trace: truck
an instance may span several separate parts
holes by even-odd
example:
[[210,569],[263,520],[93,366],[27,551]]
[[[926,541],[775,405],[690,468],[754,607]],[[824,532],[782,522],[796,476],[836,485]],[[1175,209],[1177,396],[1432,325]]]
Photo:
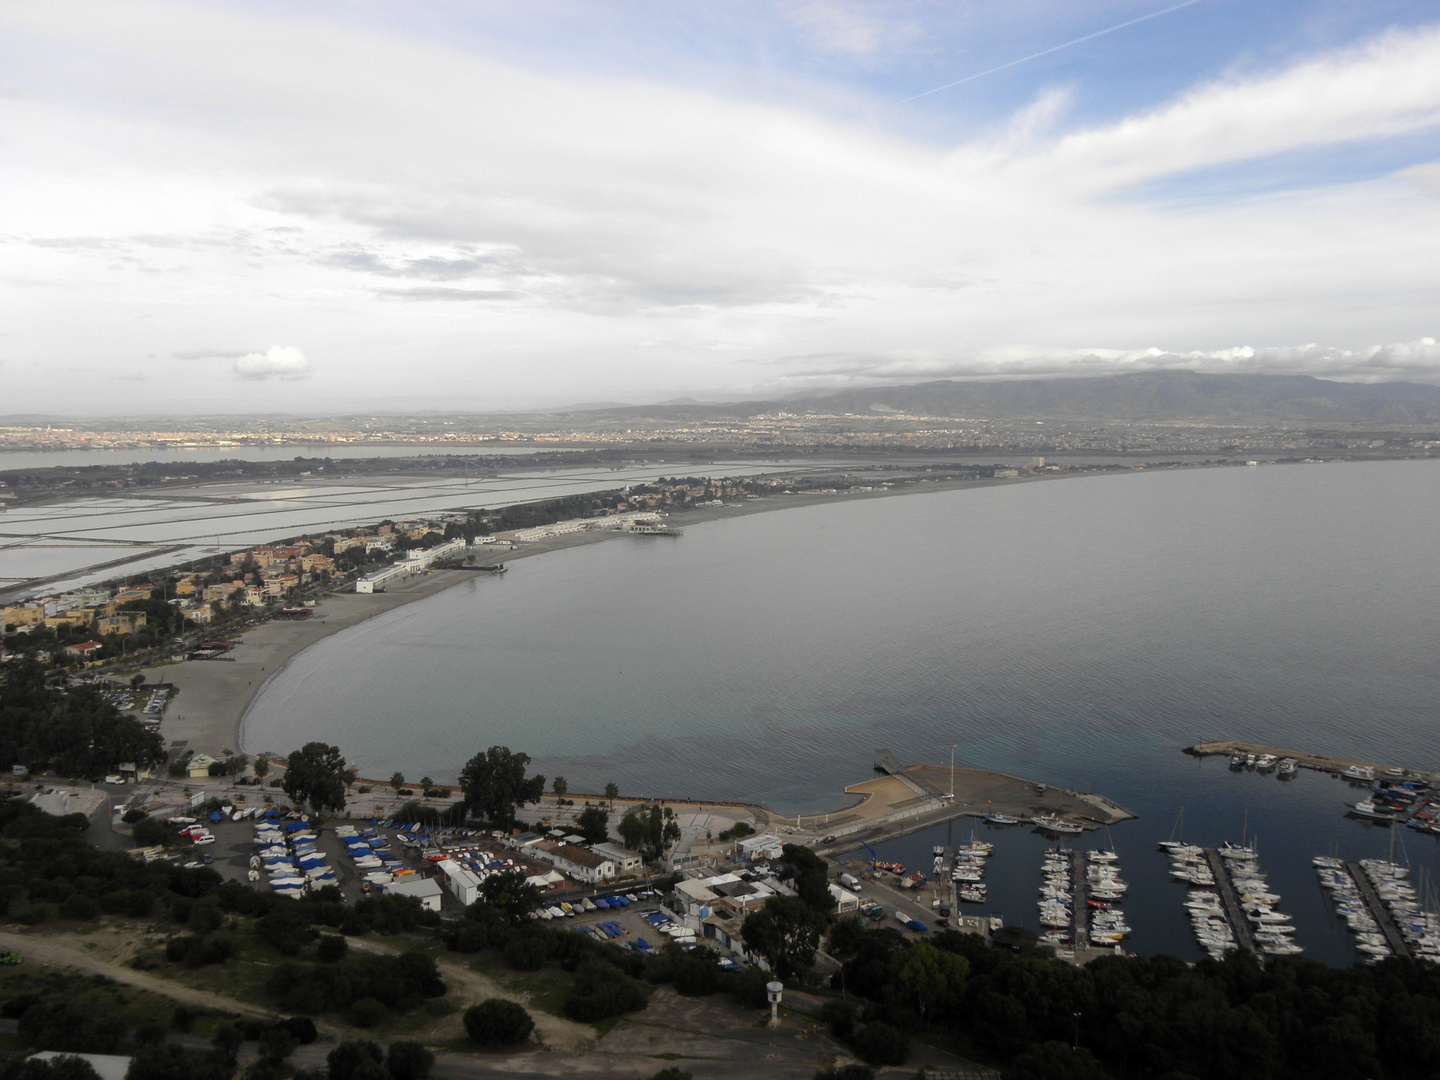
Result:
[[841,873],[838,877],[839,883],[847,889],[854,891],[859,890],[861,883],[856,877],[848,873]]

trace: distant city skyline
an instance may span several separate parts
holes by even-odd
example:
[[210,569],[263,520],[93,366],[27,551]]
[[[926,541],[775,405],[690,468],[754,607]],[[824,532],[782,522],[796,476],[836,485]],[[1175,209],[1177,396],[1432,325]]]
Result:
[[85,415],[327,411],[372,408],[509,409],[686,396],[744,398],[814,389],[994,375],[1096,374],[1158,367],[1440,382],[1440,22],[1432,5],[1410,2],[1059,2],[690,4],[436,3],[419,6],[83,0],[0,6],[0,374],[5,412]]

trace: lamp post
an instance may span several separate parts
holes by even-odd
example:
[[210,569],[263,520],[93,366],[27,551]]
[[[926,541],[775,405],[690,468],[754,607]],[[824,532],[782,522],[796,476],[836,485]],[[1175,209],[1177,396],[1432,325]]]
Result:
[[955,750],[958,744],[953,741],[950,745],[951,754],[950,759],[950,794],[952,802],[954,798],[954,760]]
[[766,984],[767,998],[770,1005],[771,1014],[769,1024],[771,1028],[779,1026],[778,1013],[778,1006],[781,1001],[783,985],[780,981],[771,981]]

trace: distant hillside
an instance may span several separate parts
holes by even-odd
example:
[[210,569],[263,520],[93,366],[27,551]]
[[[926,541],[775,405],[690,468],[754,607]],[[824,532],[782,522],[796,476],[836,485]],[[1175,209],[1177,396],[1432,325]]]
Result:
[[713,419],[750,416],[773,411],[881,414],[891,411],[950,418],[1047,419],[1105,422],[1169,422],[1173,421],[1426,424],[1440,422],[1440,386],[1402,382],[1367,384],[1344,383],[1305,376],[1249,374],[1212,375],[1171,370],[1092,378],[1059,378],[1000,381],[940,381],[911,385],[846,390],[778,401],[748,401],[724,404],[674,403],[602,411],[604,415],[646,417],[658,420]]

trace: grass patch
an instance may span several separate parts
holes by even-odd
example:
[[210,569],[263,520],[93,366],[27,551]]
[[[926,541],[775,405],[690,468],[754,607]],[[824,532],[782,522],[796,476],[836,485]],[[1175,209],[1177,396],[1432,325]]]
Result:
[[[120,1015],[131,1028],[150,1021],[168,1025],[178,1002],[160,994],[123,984],[101,975],[88,975],[43,967],[27,962],[21,966],[0,968],[0,1001],[30,995],[49,1001],[63,1001],[100,1011],[112,1011]],[[208,1035],[220,1024],[236,1019],[233,1014],[195,1008],[196,1018],[193,1033]]]

